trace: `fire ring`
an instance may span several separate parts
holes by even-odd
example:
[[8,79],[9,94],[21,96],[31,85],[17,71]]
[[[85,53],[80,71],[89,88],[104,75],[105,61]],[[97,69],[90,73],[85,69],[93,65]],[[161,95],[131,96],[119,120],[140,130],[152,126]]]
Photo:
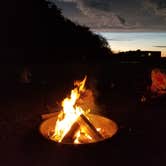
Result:
[[[116,123],[112,120],[102,116],[94,114],[88,114],[87,116],[89,121],[92,123],[95,128],[100,129],[99,131],[98,129],[99,134],[103,137],[102,138],[98,138],[98,137],[90,141],[83,137],[82,137],[77,144],[86,144],[99,142],[104,140],[109,139],[114,135],[115,135],[118,129],[118,127]],[[52,140],[51,134],[52,136],[52,130],[53,132],[58,116],[59,112],[57,112],[54,116],[42,122],[39,128],[39,130],[43,137],[51,141],[58,142],[59,144],[59,142],[53,139]],[[61,142],[60,143],[64,144],[74,144],[74,143],[71,138],[66,138],[68,139],[65,139]]]

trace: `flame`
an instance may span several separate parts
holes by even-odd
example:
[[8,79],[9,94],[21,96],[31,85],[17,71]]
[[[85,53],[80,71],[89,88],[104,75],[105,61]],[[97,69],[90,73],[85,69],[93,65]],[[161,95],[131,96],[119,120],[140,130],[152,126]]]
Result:
[[77,144],[81,144],[82,142],[81,138],[82,139],[85,141],[85,139],[87,143],[93,141],[93,138],[87,133],[86,132],[84,129],[85,128],[80,128],[80,130],[78,130],[78,131],[75,135],[74,143]]
[[[71,91],[70,97],[66,97],[62,102],[62,111],[59,113],[58,118],[56,122],[54,130],[54,134],[52,135],[52,139],[58,142],[62,142],[62,141],[65,136],[70,130],[73,125],[77,120],[80,116],[81,114],[85,114],[84,115],[88,112],[88,114],[90,110],[83,110],[79,105],[78,107],[77,102],[80,97],[81,93],[82,93],[86,90],[85,88],[85,84],[87,79],[86,75],[85,78],[81,81],[76,81],[74,84],[75,88]],[[84,129],[81,127],[79,127],[79,129],[73,137],[75,138],[73,142],[74,143],[80,143],[79,139],[83,134],[86,139],[92,139],[89,135],[85,133]]]

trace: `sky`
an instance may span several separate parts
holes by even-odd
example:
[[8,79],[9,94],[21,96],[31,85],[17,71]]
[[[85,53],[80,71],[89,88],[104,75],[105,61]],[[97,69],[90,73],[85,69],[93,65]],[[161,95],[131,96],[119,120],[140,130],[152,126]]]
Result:
[[134,32],[130,33],[122,32],[98,32],[98,34],[99,34],[106,38],[110,46],[112,51],[117,52],[133,50],[137,50],[152,51],[161,51],[161,55],[162,57],[166,57],[166,33],[164,32],[140,32],[142,33]]
[[129,31],[166,31],[166,0],[48,0],[55,3],[58,7],[62,9],[62,14],[73,21],[82,25],[85,25],[93,29],[101,31],[115,30],[116,31],[120,30]]
[[[92,30],[99,33],[106,38],[112,50],[116,52],[121,51],[137,50],[138,49],[149,51],[161,51],[161,56],[166,56],[166,0],[49,0],[57,5],[62,11],[63,15],[76,23],[87,26]],[[119,32],[130,32],[125,34]],[[105,32],[115,32],[110,34]],[[135,32],[143,32],[141,33],[135,34]],[[109,39],[111,34],[111,40]]]

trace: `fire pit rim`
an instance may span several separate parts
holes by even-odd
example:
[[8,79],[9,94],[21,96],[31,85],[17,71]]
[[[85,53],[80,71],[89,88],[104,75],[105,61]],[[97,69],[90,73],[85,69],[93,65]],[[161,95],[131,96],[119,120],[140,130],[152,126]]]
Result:
[[48,121],[55,119],[56,117],[59,113],[60,112],[56,112],[54,115],[54,116],[48,118],[41,123],[40,122],[39,130],[40,134],[46,139],[50,142],[55,143],[59,145],[70,145],[74,146],[72,145],[77,146],[86,145],[90,145],[98,143],[109,140],[113,137],[115,136],[119,129],[118,125],[115,121],[104,116],[103,116],[96,114],[88,114],[91,116],[95,116],[93,115],[100,117],[104,119],[109,120],[109,122],[110,122],[114,125],[115,129],[114,134],[113,132],[112,136],[104,138],[105,139],[94,141],[96,142],[91,142],[76,144],[73,143],[59,142],[52,140],[49,138],[48,133],[47,135],[42,132],[42,128],[44,124],[45,125]]

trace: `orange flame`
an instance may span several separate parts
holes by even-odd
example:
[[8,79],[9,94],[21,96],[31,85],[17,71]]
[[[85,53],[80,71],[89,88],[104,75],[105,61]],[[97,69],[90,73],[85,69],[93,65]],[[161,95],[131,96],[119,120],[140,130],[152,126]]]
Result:
[[[62,141],[65,136],[70,130],[72,126],[77,120],[81,114],[87,114],[85,113],[90,111],[88,110],[84,110],[80,107],[77,105],[77,101],[80,97],[81,93],[85,91],[86,90],[85,87],[84,88],[87,79],[86,75],[85,78],[81,81],[76,81],[74,84],[75,88],[71,91],[70,97],[65,98],[62,102],[62,104],[63,110],[59,113],[58,118],[55,125],[54,134],[53,133],[52,139],[53,139],[58,142],[62,142]],[[72,137],[75,137],[74,143],[79,143],[79,137],[80,137],[82,130],[80,126],[80,130]],[[87,138],[91,136],[86,136]],[[90,137],[89,139],[91,139]]]

